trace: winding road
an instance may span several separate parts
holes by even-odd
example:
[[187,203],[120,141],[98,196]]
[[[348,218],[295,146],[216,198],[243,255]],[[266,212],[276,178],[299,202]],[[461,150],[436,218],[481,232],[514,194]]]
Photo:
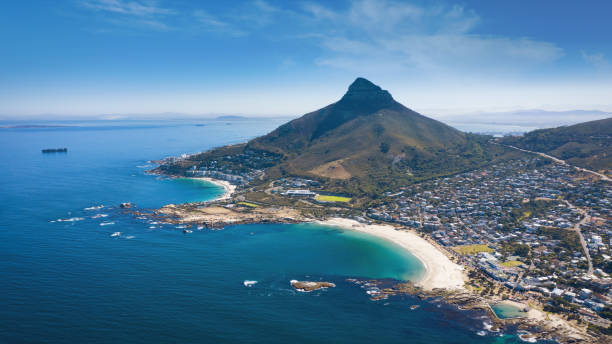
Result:
[[579,238],[587,259],[588,265],[588,270],[587,274],[592,276],[593,272],[593,267],[591,257],[585,240],[580,230],[580,226],[590,220],[590,216],[588,215],[586,211],[573,205],[566,200],[563,201],[571,208],[578,210],[582,214],[583,218],[577,223],[576,223],[572,229],[574,231],[578,234]]
[[592,174],[607,182],[612,182],[612,179],[600,173],[570,164],[566,161],[544,153],[540,152],[532,151],[520,148],[515,146],[499,144],[500,143],[493,143],[499,145],[518,150],[524,152],[539,155],[546,158],[550,159],[557,163],[564,165],[570,166],[580,171]]
[[[575,231],[578,235],[584,252],[586,256],[588,264],[588,270],[587,274],[592,276],[593,272],[593,267],[591,257],[585,240],[581,232],[580,227],[584,224],[590,220],[590,216],[588,215],[586,211],[573,205],[566,200],[563,201],[571,208],[578,210],[582,214],[583,218],[579,222],[575,224],[571,230]],[[552,160],[557,163],[564,165],[570,166],[580,171],[586,172],[594,175],[605,181],[610,182],[612,181],[610,178],[600,173],[570,164],[565,161],[550,155],[544,153],[527,150],[518,147],[507,145],[499,144],[499,145],[518,150],[524,152],[538,155]]]

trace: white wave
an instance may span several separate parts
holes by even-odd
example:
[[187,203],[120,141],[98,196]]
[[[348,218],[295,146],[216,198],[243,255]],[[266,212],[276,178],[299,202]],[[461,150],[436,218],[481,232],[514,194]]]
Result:
[[109,221],[105,222],[103,222],[98,225],[103,226],[114,225],[115,223],[116,222]]
[[253,285],[258,283],[258,281],[252,280],[244,280],[243,283],[244,286],[247,287],[251,287]]
[[476,334],[480,336],[485,336],[486,334],[486,332],[484,331],[478,331]]
[[[532,336],[532,334],[526,331],[520,331],[518,336],[522,341],[530,343],[536,343],[537,341],[537,339],[536,338]],[[527,337],[528,336],[530,337]]]
[[132,235],[128,235],[130,236],[126,236],[125,239],[133,239],[136,237]]
[[104,208],[104,205],[97,205],[99,206],[95,206],[84,208],[84,210],[88,211],[92,210],[96,210]]
[[117,237],[121,236],[121,232],[115,232],[110,235],[112,237]]
[[94,215],[90,218],[94,219],[99,218],[104,218],[110,216],[107,214],[97,214],[95,215]]
[[81,221],[85,219],[82,217],[71,217],[73,218],[62,219],[58,219],[55,221],[60,222],[70,222]]

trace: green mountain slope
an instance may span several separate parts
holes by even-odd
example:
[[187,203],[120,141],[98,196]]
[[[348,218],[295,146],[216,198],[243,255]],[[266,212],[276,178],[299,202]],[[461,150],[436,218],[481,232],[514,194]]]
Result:
[[[391,136],[400,137],[414,137],[413,144],[423,146],[436,146],[443,144],[463,142],[465,138],[463,133],[442,123],[423,116],[407,108],[395,101],[389,93],[365,79],[359,77],[350,86],[346,94],[337,102],[326,107],[303,116],[283,125],[272,132],[249,143],[250,146],[272,150],[291,155],[298,155],[304,153],[305,149],[324,141],[332,145],[338,136],[344,134],[350,134],[364,126],[369,126],[374,135],[367,135],[361,138],[355,137],[359,142],[370,144],[374,141],[383,141]],[[391,127],[396,128],[390,134],[385,131]]]
[[335,179],[366,178],[383,175],[438,175],[464,169],[475,163],[480,163],[487,158],[482,148],[483,138],[461,132],[440,122],[421,115],[396,102],[389,93],[365,79],[359,77],[350,86],[346,94],[337,102],[319,110],[305,115],[282,126],[267,135],[255,139],[248,143],[249,148],[274,152],[284,155],[287,159],[282,166],[284,170],[292,174],[307,174]]
[[275,178],[291,175],[318,179],[324,181],[329,190],[357,194],[378,195],[389,188],[436,176],[442,176],[473,169],[501,158],[512,150],[488,143],[490,137],[464,133],[445,124],[419,114],[395,101],[391,94],[363,78],[357,78],[350,86],[346,94],[337,102],[284,124],[270,133],[252,140],[245,144],[223,147],[191,157],[177,166],[164,168],[169,172],[176,173],[193,166],[199,167],[210,166],[210,162],[223,165],[225,170],[242,171],[245,161],[251,163],[256,160],[251,158],[242,159],[243,163],[229,163],[225,156],[253,156],[267,154],[266,158],[258,160],[267,163],[250,167],[265,168],[267,178]]
[[587,122],[574,125],[548,129],[535,130],[520,137],[505,137],[500,143],[516,146],[521,148],[548,154],[567,161],[571,164],[598,171],[607,170],[612,169],[612,118]]

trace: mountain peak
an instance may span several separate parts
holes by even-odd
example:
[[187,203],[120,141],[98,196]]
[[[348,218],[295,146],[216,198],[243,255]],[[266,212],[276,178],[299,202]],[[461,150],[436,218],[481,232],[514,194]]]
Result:
[[349,92],[359,90],[368,90],[379,91],[382,89],[381,88],[365,78],[359,77],[355,79],[355,80],[349,87]]
[[357,101],[374,102],[379,104],[384,103],[391,103],[393,99],[390,93],[366,79],[359,76],[349,87],[347,92],[340,101]]
[[363,116],[371,115],[383,109],[393,109],[398,110],[403,106],[396,102],[388,91],[384,90],[366,79],[362,78],[357,78],[350,86],[345,95],[327,112],[323,114],[311,138],[314,139],[329,131],[334,129],[341,125],[358,117]]

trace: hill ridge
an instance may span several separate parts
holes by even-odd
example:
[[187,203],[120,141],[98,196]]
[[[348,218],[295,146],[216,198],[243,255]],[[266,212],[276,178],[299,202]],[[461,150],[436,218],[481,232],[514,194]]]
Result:
[[488,144],[490,137],[465,133],[438,121],[422,115],[395,101],[389,92],[364,78],[356,78],[338,101],[283,124],[268,134],[255,138],[244,144],[222,147],[191,157],[177,168],[178,172],[187,168],[207,168],[214,165],[216,170],[231,171],[246,171],[245,166],[264,170],[267,181],[287,176],[298,176],[317,179],[325,182],[327,190],[378,197],[384,190],[401,185],[408,185],[419,180],[471,170],[494,161],[509,151],[500,146]]

